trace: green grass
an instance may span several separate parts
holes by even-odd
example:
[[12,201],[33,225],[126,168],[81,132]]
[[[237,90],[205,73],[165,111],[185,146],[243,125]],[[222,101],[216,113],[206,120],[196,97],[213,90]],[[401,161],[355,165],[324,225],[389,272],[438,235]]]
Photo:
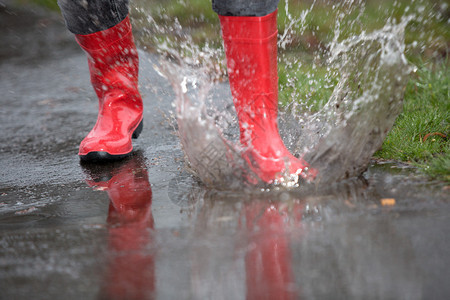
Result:
[[375,153],[375,157],[386,159],[393,159],[411,163],[421,168],[428,174],[433,177],[442,179],[450,182],[450,145],[448,137],[450,133],[450,94],[449,90],[450,78],[450,72],[447,64],[443,63],[433,68],[422,63],[406,87],[403,112],[397,119],[394,126],[388,135],[381,149]]
[[313,68],[306,58],[306,62],[302,62],[300,66],[295,65],[295,68],[289,68],[286,64],[282,62],[278,64],[279,76],[279,85],[280,89],[279,94],[279,102],[283,107],[295,100],[298,100],[298,104],[301,105],[300,110],[304,112],[316,112],[325,105],[330,97],[337,82],[337,77],[328,76],[328,72],[325,66],[318,64]]
[[22,4],[35,4],[43,7],[48,8],[55,11],[59,10],[59,7],[57,3],[57,0],[15,0],[17,3]]

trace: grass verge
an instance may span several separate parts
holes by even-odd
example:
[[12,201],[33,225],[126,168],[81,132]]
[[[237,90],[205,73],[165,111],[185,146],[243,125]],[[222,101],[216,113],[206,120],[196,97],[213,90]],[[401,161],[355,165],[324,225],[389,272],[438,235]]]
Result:
[[397,119],[394,126],[385,140],[381,149],[375,153],[375,157],[385,159],[398,160],[416,165],[431,177],[450,182],[450,146],[449,137],[450,129],[450,94],[449,90],[450,78],[450,73],[447,62],[439,65],[427,66],[422,63],[410,80],[406,88],[403,111]]

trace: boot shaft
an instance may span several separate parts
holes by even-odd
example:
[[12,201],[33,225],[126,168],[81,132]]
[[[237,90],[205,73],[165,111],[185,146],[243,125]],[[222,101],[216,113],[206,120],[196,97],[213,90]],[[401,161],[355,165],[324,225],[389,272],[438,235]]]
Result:
[[277,11],[263,17],[241,17],[219,16],[227,60],[227,67],[231,91],[240,125],[241,137],[241,143],[245,146],[249,146],[250,142],[255,143],[257,139],[262,139],[278,134],[277,116],[278,112],[278,83],[277,60],[277,28],[276,17]]
[[138,82],[139,59],[131,29],[131,25],[128,16],[124,20],[115,26],[106,30],[86,35],[75,35],[77,41],[87,54],[89,67],[91,76],[91,81],[99,99],[103,99],[106,93],[116,90],[128,91],[128,94],[136,94]]
[[249,99],[264,94],[268,95],[272,94],[277,100],[278,86],[277,57],[277,28],[276,17],[277,11],[263,17],[247,17],[219,16],[222,32],[227,60],[227,69],[234,100],[237,101],[244,101],[243,105],[247,105],[251,103]]

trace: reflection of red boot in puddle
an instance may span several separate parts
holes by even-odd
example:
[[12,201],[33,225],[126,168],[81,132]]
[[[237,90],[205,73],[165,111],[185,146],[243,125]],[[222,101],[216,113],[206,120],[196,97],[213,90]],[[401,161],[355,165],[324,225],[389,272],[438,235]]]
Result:
[[154,224],[151,209],[152,193],[145,165],[135,156],[116,169],[112,169],[111,174],[98,174],[108,179],[88,180],[89,185],[96,187],[107,192],[110,199],[110,203],[108,215],[109,251],[108,267],[102,291],[104,299],[146,299],[152,296],[155,288],[154,259],[152,255],[145,252],[151,242],[152,231]]
[[252,245],[245,258],[247,285],[247,299],[298,299],[298,291],[292,289],[295,285],[291,259],[291,254],[289,246],[289,238],[286,231],[286,222],[289,217],[301,220],[301,216],[289,214],[280,210],[277,204],[269,204],[257,201],[246,206],[246,221],[247,227],[250,237],[250,245]]
[[277,121],[278,107],[277,41],[277,28],[276,17],[277,11],[266,16],[260,17],[249,17],[219,16],[225,48],[230,86],[240,126],[240,139],[243,146],[247,148],[244,157],[249,163],[253,171],[265,182],[270,183],[279,178],[282,172],[288,171],[291,175],[297,175],[307,179],[313,179],[316,173],[312,170],[308,170],[308,163],[293,156],[286,148],[279,134]]

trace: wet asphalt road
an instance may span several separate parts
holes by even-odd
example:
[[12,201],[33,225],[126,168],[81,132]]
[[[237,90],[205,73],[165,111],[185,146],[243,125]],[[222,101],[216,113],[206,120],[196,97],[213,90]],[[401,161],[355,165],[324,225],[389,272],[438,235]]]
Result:
[[[450,217],[449,188],[439,182],[431,182],[417,175],[415,170],[394,164],[375,164],[360,178],[306,194],[299,191],[240,193],[224,193],[205,189],[183,169],[183,155],[177,138],[167,118],[174,96],[168,82],[156,73],[152,65],[158,62],[154,56],[141,52],[141,89],[145,105],[145,130],[135,144],[136,154],[123,162],[97,166],[81,165],[76,154],[79,142],[95,123],[97,100],[90,85],[85,57],[65,28],[60,16],[28,7],[20,8],[8,6],[0,11],[0,288],[0,299],[313,299],[449,299],[450,255]],[[217,92],[228,93],[226,85],[218,85]]]

